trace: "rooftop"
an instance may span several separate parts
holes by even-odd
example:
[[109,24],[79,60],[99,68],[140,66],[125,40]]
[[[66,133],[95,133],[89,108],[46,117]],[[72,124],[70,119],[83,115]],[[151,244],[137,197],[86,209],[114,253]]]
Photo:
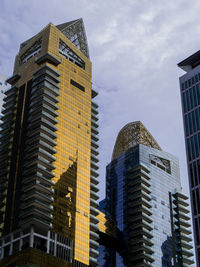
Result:
[[112,156],[112,160],[116,158],[121,154],[130,148],[138,144],[142,144],[156,149],[161,150],[160,146],[159,145],[150,133],[146,128],[140,121],[135,121],[137,122],[133,122],[129,123],[122,128],[119,133],[117,137]]
[[200,65],[200,50],[198,51],[185,59],[179,63],[177,64],[179,68],[180,67],[182,69],[187,72],[191,70],[192,69],[193,69],[199,65]]

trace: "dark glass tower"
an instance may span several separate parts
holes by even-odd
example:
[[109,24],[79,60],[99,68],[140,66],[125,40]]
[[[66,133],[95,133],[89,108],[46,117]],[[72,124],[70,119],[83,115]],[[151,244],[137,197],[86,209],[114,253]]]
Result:
[[192,216],[193,222],[194,236],[196,256],[196,260],[197,266],[200,266],[200,50],[178,64],[179,67],[183,69],[186,73],[180,77],[180,87],[184,128],[186,148],[188,170],[189,182],[190,194],[191,198]]
[[[99,266],[129,266],[141,267],[160,266],[166,267],[173,266],[189,266],[193,263],[192,256],[191,235],[188,211],[187,197],[181,191],[178,161],[176,157],[166,152],[162,151],[158,144],[141,122],[134,122],[127,125],[120,131],[115,144],[111,163],[107,166],[106,173],[106,193],[105,206],[103,210],[106,214],[115,224],[115,230],[113,234],[109,233],[106,227],[106,220],[101,211],[99,216],[100,224],[100,230],[107,233],[107,242],[104,235],[104,241],[106,245],[100,240],[100,249]],[[111,236],[116,240],[112,243]]]

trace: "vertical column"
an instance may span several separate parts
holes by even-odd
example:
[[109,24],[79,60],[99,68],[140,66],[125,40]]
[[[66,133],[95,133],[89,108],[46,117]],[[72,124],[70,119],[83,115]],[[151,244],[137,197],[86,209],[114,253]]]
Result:
[[22,249],[23,243],[23,233],[24,232],[20,231],[20,235],[19,246],[19,251],[23,250]]
[[47,254],[49,254],[50,248],[50,231],[48,231],[47,238]]
[[31,248],[33,248],[34,238],[34,230],[33,226],[31,226],[30,235],[29,244]]
[[2,243],[1,251],[1,255],[0,259],[2,260],[4,257],[4,246],[5,242],[3,238]]
[[56,256],[57,246],[57,233],[55,233],[54,246],[54,256]]
[[10,242],[9,255],[12,255],[13,251],[13,233],[11,233],[10,238]]

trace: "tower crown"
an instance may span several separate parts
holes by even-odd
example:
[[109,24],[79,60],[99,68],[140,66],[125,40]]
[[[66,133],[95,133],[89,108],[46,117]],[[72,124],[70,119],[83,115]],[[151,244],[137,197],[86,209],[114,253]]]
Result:
[[161,148],[157,142],[146,128],[140,121],[135,121],[137,122],[133,122],[129,123],[122,128],[119,133],[117,137],[112,156],[112,159],[114,159],[131,147],[132,147],[138,144],[141,144],[161,150]]
[[86,34],[85,31],[84,24],[82,18],[75,20],[65,23],[55,26],[74,44],[87,58],[89,58],[89,52]]

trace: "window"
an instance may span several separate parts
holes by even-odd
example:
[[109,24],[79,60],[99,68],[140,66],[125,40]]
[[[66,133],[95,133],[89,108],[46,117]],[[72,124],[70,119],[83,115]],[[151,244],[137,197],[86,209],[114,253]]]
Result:
[[26,63],[26,62],[37,54],[40,53],[41,49],[41,46],[42,40],[40,39],[38,40],[29,48],[20,56],[20,63],[22,64]]
[[75,64],[81,68],[85,69],[85,63],[73,50],[69,48],[67,44],[65,44],[61,39],[59,42],[59,53],[64,57]]
[[155,155],[149,154],[149,158],[151,163],[152,164],[156,166],[164,171],[165,171],[170,174],[171,174],[171,170],[170,161],[166,159],[159,157]]
[[84,87],[75,81],[71,79],[70,82],[71,84],[79,89],[84,92],[85,92],[85,87]]

